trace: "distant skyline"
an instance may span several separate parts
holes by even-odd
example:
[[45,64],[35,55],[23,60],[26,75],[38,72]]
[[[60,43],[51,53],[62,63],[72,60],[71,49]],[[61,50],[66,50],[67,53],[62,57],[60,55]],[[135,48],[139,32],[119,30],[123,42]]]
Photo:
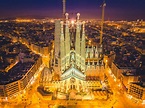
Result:
[[[36,17],[34,18],[40,17],[59,18],[61,18],[62,14],[62,0],[0,0],[0,18],[22,17],[28,18],[31,17]],[[134,20],[141,19],[145,20],[145,0],[106,0],[105,16],[105,20]],[[70,17],[75,17],[75,14],[78,12],[82,13],[81,14],[81,18],[85,18],[100,19],[101,17],[101,9],[100,5],[102,4],[103,0],[66,0],[66,13],[67,11],[70,15]]]

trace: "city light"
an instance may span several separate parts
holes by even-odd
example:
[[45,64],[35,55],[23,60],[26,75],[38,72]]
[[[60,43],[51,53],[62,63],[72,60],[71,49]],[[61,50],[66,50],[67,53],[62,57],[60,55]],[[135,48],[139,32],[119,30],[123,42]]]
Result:
[[71,20],[71,24],[74,25],[75,21],[73,20]]
[[143,99],[142,104],[145,104],[145,100],[144,101]]
[[18,22],[22,22],[20,23],[25,22],[31,22],[33,20],[29,19],[17,19],[14,21]]
[[[127,2],[124,0],[121,2],[116,1],[112,2],[103,0],[97,4],[93,1],[82,1],[60,0],[58,4],[55,0],[42,2],[38,0],[34,2],[21,0],[21,2],[8,2],[8,0],[4,0],[0,3],[4,6],[0,7],[1,11],[0,18],[0,108],[59,108],[118,108],[144,108],[145,104],[145,81],[144,74],[145,70],[144,66],[145,62],[145,35],[144,37],[145,29],[145,22],[144,20],[145,16],[142,11],[145,10],[143,1],[137,1]],[[129,12],[131,8],[133,11]],[[95,10],[99,13],[97,15]],[[58,9],[61,7],[62,10]]]

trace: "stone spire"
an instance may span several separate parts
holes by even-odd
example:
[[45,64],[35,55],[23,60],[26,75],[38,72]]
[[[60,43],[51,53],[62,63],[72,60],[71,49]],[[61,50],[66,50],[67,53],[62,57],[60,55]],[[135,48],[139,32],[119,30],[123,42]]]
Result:
[[60,43],[60,51],[61,65],[61,71],[62,71],[66,68],[64,67],[65,65],[65,61],[63,60],[65,57],[65,49],[64,38],[63,25],[63,21],[59,22],[61,23],[61,30]]
[[70,14],[66,13],[66,17],[65,28],[65,44],[66,58],[66,68],[70,63],[70,56],[69,58],[70,54],[70,39],[69,26],[68,15]]
[[79,68],[80,66],[80,54],[81,56],[80,51],[80,46],[81,48],[80,43],[80,31],[81,31],[79,18],[80,14],[77,14],[77,18],[76,27],[76,39],[75,44],[76,58],[76,63]]
[[85,70],[85,55],[86,57],[85,52],[85,43],[86,45],[85,40],[85,22],[82,22],[82,32],[81,45],[81,68],[84,72]]

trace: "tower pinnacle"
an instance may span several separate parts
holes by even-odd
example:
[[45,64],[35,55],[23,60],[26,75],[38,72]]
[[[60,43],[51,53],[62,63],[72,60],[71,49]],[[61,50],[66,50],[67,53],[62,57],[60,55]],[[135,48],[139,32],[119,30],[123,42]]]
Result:
[[78,21],[80,17],[80,13],[77,13],[77,19]]
[[67,13],[65,13],[66,19],[67,21],[68,19],[69,14]]

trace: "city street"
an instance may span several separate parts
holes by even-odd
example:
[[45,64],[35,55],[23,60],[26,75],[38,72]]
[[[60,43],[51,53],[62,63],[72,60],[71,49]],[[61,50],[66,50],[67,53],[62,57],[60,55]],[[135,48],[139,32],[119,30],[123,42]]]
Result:
[[[39,81],[40,75],[38,75],[38,77],[32,85],[27,89],[25,94],[21,94],[25,97],[22,102],[22,100],[16,103],[2,103],[0,108],[33,108],[31,107],[40,108],[44,108],[48,107],[53,108],[52,106],[56,107],[56,108],[60,105],[65,106],[67,108],[100,108],[120,108],[143,108],[144,106],[140,104],[136,103],[135,103],[127,98],[126,93],[122,91],[118,85],[119,82],[115,80],[114,79],[109,72],[110,72],[110,69],[108,68],[106,69],[105,70],[105,74],[107,75],[110,86],[113,92],[113,96],[112,94],[109,99],[105,101],[106,100],[91,100],[87,101],[85,100],[81,101],[75,100],[48,100],[44,98],[46,97],[41,96],[39,92],[37,92],[37,88],[39,85]],[[21,96],[18,98],[22,98]]]

